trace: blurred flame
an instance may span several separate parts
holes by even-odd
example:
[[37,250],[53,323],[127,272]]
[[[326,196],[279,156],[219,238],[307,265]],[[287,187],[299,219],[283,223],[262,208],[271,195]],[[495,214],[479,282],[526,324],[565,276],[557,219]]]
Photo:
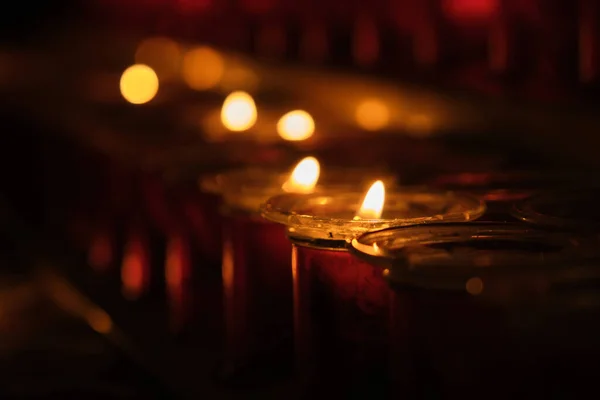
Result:
[[297,164],[288,180],[283,184],[282,189],[287,192],[302,193],[311,193],[316,185],[318,181],[320,173],[320,165],[317,159],[313,157],[306,157]]
[[174,41],[165,37],[155,37],[144,40],[140,43],[135,54],[135,63],[148,65],[153,69],[162,82],[173,78],[178,75],[182,54],[180,46]]
[[223,104],[221,111],[221,121],[226,128],[232,131],[244,131],[249,129],[256,123],[257,117],[257,111],[255,103],[252,97],[247,92],[237,91],[228,95]]
[[364,219],[379,219],[382,213],[385,200],[385,189],[383,181],[379,180],[373,183],[373,184],[367,193],[359,210],[354,218],[355,220]]
[[389,124],[390,116],[389,109],[385,103],[378,99],[366,99],[358,105],[355,115],[356,123],[362,128],[369,131],[375,131],[383,129]]
[[277,123],[277,133],[284,139],[290,141],[300,141],[308,139],[314,134],[315,126],[314,120],[308,112],[301,110],[294,110],[283,115]]
[[192,49],[184,55],[182,67],[182,76],[187,85],[191,88],[197,90],[205,90],[210,89],[218,85],[222,78],[224,73],[225,67],[223,58],[220,53],[209,47],[203,46]]
[[123,73],[120,80],[120,90],[123,97],[129,102],[133,104],[143,104],[148,102],[156,96],[159,88],[159,82],[158,77],[154,70],[148,66],[143,64],[136,64],[126,69]]

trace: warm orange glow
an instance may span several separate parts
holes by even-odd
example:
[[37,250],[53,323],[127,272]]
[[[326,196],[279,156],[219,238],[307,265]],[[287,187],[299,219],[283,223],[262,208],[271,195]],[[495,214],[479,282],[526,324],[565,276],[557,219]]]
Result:
[[483,292],[484,288],[484,284],[482,279],[477,277],[473,277],[475,278],[470,278],[466,283],[465,288],[468,293],[472,295],[479,295]]
[[149,269],[147,264],[149,260],[144,246],[144,242],[138,237],[134,237],[127,245],[126,252],[123,259],[121,271],[122,289],[124,296],[131,300],[139,298],[145,290],[148,277]]
[[177,291],[181,289],[181,286],[186,278],[189,268],[189,261],[183,239],[180,237],[174,237],[169,242],[167,249],[167,255],[165,269],[165,276],[168,287],[172,290]]
[[297,164],[288,180],[283,186],[282,189],[287,192],[300,193],[311,193],[314,189],[318,181],[320,173],[320,165],[317,159],[313,157],[306,157]]
[[355,217],[356,220],[361,219],[378,219],[381,217],[385,200],[385,188],[382,181],[378,180],[371,187],[367,193],[360,208]]
[[143,104],[152,100],[156,95],[159,88],[159,82],[158,77],[152,68],[146,65],[140,64],[136,64],[126,69],[123,73],[120,80],[120,90],[123,97],[129,102],[133,104]]
[[97,308],[93,308],[86,313],[86,319],[90,327],[97,332],[102,334],[106,334],[110,333],[113,327],[113,323],[111,318],[106,312],[101,309]]
[[308,139],[314,134],[315,124],[312,117],[308,112],[301,110],[294,110],[283,115],[277,123],[277,133],[284,139],[290,141],[300,141]]
[[367,99],[360,103],[356,109],[355,118],[358,125],[362,128],[369,131],[375,131],[383,129],[389,124],[390,116],[389,109],[385,103],[377,99]]
[[205,90],[210,89],[218,85],[222,78],[225,69],[223,57],[216,51],[208,47],[204,46],[190,50],[184,55],[182,67],[182,76],[187,85],[191,88],[197,90]]
[[162,37],[154,37],[142,41],[138,47],[135,54],[135,63],[148,65],[154,70],[161,81],[169,80],[175,77],[179,72],[182,53],[180,46],[174,41],[168,38]]
[[224,101],[221,111],[221,121],[226,128],[232,131],[244,131],[249,129],[256,123],[257,117],[257,111],[255,103],[252,97],[247,92],[238,91],[230,94]]
[[431,118],[427,115],[423,114],[416,114],[407,118],[406,122],[406,126],[407,132],[415,136],[427,136],[431,134],[433,127],[433,122]]

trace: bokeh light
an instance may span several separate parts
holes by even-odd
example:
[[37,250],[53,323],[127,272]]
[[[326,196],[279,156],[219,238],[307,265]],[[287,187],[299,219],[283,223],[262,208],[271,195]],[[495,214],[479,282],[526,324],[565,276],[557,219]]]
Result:
[[277,133],[284,139],[290,141],[300,141],[308,139],[314,134],[315,128],[315,123],[312,117],[308,112],[301,110],[294,110],[283,115],[277,123]]
[[149,66],[141,64],[136,64],[126,69],[123,73],[120,80],[120,90],[123,97],[129,102],[133,104],[143,104],[152,100],[157,94],[159,87],[159,82],[157,74]]
[[203,46],[192,49],[184,55],[182,67],[182,77],[188,86],[195,90],[207,90],[213,88],[219,84],[223,76],[225,68],[225,63],[223,58],[220,53],[209,47]]
[[221,121],[226,128],[232,131],[244,131],[249,129],[256,123],[257,117],[257,111],[255,103],[252,97],[248,93],[241,91],[236,91],[227,96],[223,104],[221,111]]
[[380,100],[376,99],[368,99],[361,102],[358,106],[355,113],[355,118],[358,125],[362,128],[369,131],[375,131],[383,129],[389,124],[390,118],[390,111],[386,104]]

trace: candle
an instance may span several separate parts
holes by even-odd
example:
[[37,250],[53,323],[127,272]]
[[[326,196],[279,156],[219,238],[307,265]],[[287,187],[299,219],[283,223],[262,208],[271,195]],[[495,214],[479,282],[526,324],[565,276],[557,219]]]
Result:
[[564,376],[551,370],[564,362],[580,373],[596,358],[600,349],[595,338],[600,328],[594,317],[599,309],[598,296],[588,286],[600,275],[600,268],[587,263],[597,257],[597,239],[581,237],[534,229],[518,224],[476,222],[395,228],[367,233],[352,242],[351,251],[363,261],[383,268],[393,291],[390,318],[390,368],[396,396],[417,397],[427,396],[452,398],[472,393],[479,397],[507,398],[511,393],[538,393],[545,388],[552,392],[547,382],[572,378],[576,374]]
[[433,186],[447,190],[457,190],[472,193],[481,197],[487,202],[487,212],[482,218],[489,221],[509,221],[514,222],[515,218],[511,216],[511,210],[514,203],[530,197],[538,191],[552,187],[563,187],[567,185],[572,185],[573,180],[581,181],[576,175],[559,171],[551,172],[529,171],[509,171],[505,172],[470,172],[439,176],[432,181]]
[[588,230],[597,231],[600,226],[600,213],[598,208],[598,204],[600,199],[600,191],[598,188],[582,189],[577,190],[548,192],[539,194],[516,204],[513,209],[513,214],[520,220],[533,224],[562,229],[581,230]]
[[223,197],[223,258],[222,262],[226,339],[225,370],[237,374],[244,366],[253,365],[252,370],[257,373],[259,361],[263,365],[280,365],[274,370],[281,372],[291,368],[292,352],[292,278],[290,265],[291,246],[281,225],[267,221],[259,216],[260,204],[275,195],[283,193],[304,193],[319,192],[329,188],[347,188],[357,184],[361,185],[367,177],[376,172],[341,169],[326,169],[321,175],[319,163],[313,157],[308,157],[299,163],[292,173],[280,171],[253,169],[238,170],[219,175],[215,180]]
[[269,200],[263,207],[263,216],[287,227],[287,233],[293,244],[294,303],[296,354],[299,371],[307,385],[321,392],[331,390],[339,394],[339,390],[350,393],[372,393],[373,385],[379,390],[385,391],[386,325],[390,294],[380,270],[350,257],[346,250],[347,241],[357,235],[369,230],[399,225],[417,224],[438,221],[463,221],[477,218],[486,210],[483,202],[470,196],[447,193],[423,192],[406,189],[385,194],[385,186],[378,180],[366,195],[356,190],[304,195],[280,195]]

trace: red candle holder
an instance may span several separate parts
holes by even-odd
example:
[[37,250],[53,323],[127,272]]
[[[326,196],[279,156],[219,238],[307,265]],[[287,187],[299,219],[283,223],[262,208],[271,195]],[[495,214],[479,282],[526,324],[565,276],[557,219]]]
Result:
[[512,212],[515,217],[525,222],[537,225],[560,229],[575,230],[583,230],[598,231],[600,228],[600,211],[598,207],[600,199],[600,188],[589,188],[569,191],[561,191],[541,193],[514,205]]
[[456,174],[442,175],[432,180],[432,185],[438,188],[467,192],[481,197],[486,201],[487,211],[482,220],[499,222],[504,221],[513,223],[515,218],[511,216],[511,209],[514,204],[530,197],[540,190],[551,187],[564,187],[571,184],[575,180],[580,181],[576,176],[560,171],[553,172],[555,173],[534,171],[510,171],[506,172],[468,172]]
[[[513,394],[534,394],[549,388],[547,395],[561,393],[594,382],[577,379],[589,375],[587,369],[597,359],[600,349],[595,339],[600,331],[597,316],[600,309],[600,297],[595,293],[600,271],[596,264],[598,240],[529,228],[520,224],[490,223],[475,222],[470,224],[437,224],[424,227],[393,228],[365,234],[352,242],[352,252],[365,262],[383,267],[393,292],[390,317],[390,370],[395,395],[452,397],[471,393],[488,398],[505,398]],[[575,372],[567,372],[560,365],[569,365]]]
[[294,319],[297,368],[303,384],[320,393],[365,393],[385,392],[387,379],[385,364],[388,341],[387,315],[389,311],[389,291],[381,270],[349,256],[346,247],[348,240],[366,231],[385,227],[426,223],[438,221],[463,221],[478,218],[485,210],[484,203],[474,197],[449,193],[421,192],[401,188],[401,192],[387,193],[382,219],[357,219],[353,217],[359,209],[365,192],[328,192],[310,195],[282,195],[270,199],[262,208],[264,217],[286,226],[288,236],[293,244]]
[[[287,240],[285,228],[278,224],[265,220],[259,215],[260,205],[272,196],[283,193],[290,176],[289,172],[255,169],[236,170],[219,176],[215,180],[223,197],[223,248],[222,271],[224,298],[225,330],[225,353],[224,372],[227,378],[235,379],[236,383],[244,379],[251,379],[255,384],[258,379],[270,379],[281,373],[291,371],[293,350],[292,332],[293,328],[293,293],[291,263],[292,244]],[[323,172],[314,191],[319,192],[327,188],[336,190],[363,183],[372,176],[382,174],[377,172],[330,169]],[[388,178],[388,183],[392,184],[393,180]],[[266,374],[257,377],[260,372]]]

